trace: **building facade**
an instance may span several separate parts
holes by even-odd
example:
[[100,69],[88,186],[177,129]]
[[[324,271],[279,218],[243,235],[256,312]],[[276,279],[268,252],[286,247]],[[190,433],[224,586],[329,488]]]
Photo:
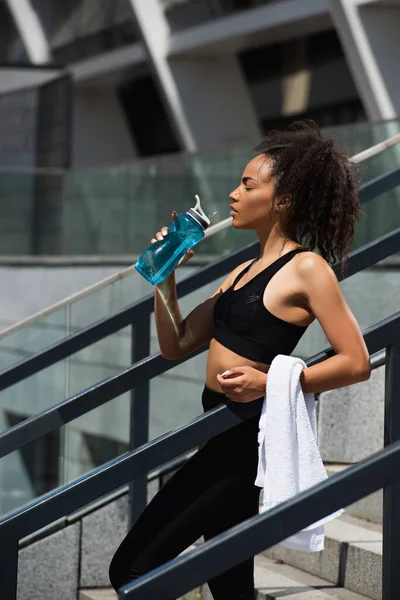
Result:
[[[217,210],[221,219],[228,215],[227,195],[245,161],[244,149],[253,147],[268,128],[283,125],[296,119],[315,118],[324,127],[395,119],[400,112],[400,85],[396,67],[399,45],[396,36],[400,15],[400,0],[42,0],[0,0],[0,164],[6,176],[0,178],[0,254],[108,256],[118,254],[128,260],[148,244],[149,232],[165,220],[165,207],[186,210],[188,198],[199,192],[209,212]],[[3,459],[0,465],[0,515],[7,512],[126,451],[129,441],[129,397],[128,393]],[[0,431],[10,427],[105,378],[115,375],[130,365],[131,332],[130,327],[4,391],[1,398]],[[14,340],[5,338],[0,346],[2,368],[34,352],[87,325],[87,314],[95,321],[115,311],[115,297],[126,305],[151,291],[132,275],[125,290],[110,285],[97,300],[87,297],[71,312],[60,310],[48,321],[37,323]],[[198,414],[205,364],[203,355],[151,381],[150,438],[184,423]],[[363,329],[396,311],[394,270],[363,273],[344,284],[346,295]],[[384,212],[376,204],[368,207],[368,219],[357,232],[357,246],[388,232],[399,219],[399,202],[387,193]],[[35,272],[21,275],[21,291],[3,271],[2,320],[7,312],[7,292],[15,308],[30,305],[23,293],[44,298],[43,279]],[[207,243],[204,261],[231,251],[251,240],[240,236],[234,243],[227,229]],[[328,344],[316,322],[295,352],[305,359]],[[375,142],[369,126],[345,129],[349,137],[361,136],[355,153]],[[181,301],[184,313],[217,289],[217,282]],[[398,165],[398,155],[375,159],[367,178]],[[378,139],[390,136],[390,125],[383,123]],[[52,292],[57,288],[57,276],[46,274]],[[151,353],[159,351],[153,322]],[[168,154],[159,164],[145,158]],[[129,164],[126,171],[111,166]],[[77,270],[68,275],[77,282]],[[390,290],[383,299],[381,289]],[[59,281],[68,276],[58,272]]]
[[176,0],[29,0],[0,0],[0,63],[4,68],[0,93],[40,84],[61,76],[68,76],[71,84],[70,130],[71,134],[69,165],[74,168],[103,167],[132,161],[136,158],[180,151],[192,152],[217,147],[254,144],[266,129],[299,118],[315,118],[323,126],[393,119],[400,113],[400,86],[396,73],[398,49],[397,26],[400,22],[400,3],[395,0]]

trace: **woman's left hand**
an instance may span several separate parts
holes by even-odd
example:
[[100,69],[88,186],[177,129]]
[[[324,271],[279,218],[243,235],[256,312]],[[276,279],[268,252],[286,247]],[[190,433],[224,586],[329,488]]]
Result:
[[224,372],[222,375],[218,374],[217,379],[221,387],[221,391],[231,400],[235,402],[247,403],[265,396],[266,390],[267,374],[257,369],[247,366],[235,367]]

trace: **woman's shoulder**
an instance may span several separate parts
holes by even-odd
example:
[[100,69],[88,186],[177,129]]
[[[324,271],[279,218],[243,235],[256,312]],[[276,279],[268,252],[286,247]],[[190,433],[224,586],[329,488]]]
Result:
[[313,251],[305,251],[298,254],[295,268],[298,276],[304,281],[312,282],[310,281],[320,282],[324,280],[333,278],[337,281],[336,275],[329,263],[320,255]]

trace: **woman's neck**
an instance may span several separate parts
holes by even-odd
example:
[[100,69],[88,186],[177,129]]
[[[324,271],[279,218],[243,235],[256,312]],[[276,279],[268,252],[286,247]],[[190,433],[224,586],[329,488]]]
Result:
[[271,232],[268,236],[258,235],[260,246],[260,261],[266,260],[268,262],[272,258],[285,254],[294,249],[302,247],[299,243],[287,236],[276,234],[278,233]]

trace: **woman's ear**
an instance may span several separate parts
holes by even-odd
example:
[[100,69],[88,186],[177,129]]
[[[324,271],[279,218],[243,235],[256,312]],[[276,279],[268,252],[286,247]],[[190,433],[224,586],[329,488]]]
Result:
[[282,213],[286,211],[290,207],[292,198],[291,194],[286,194],[277,198],[276,207],[277,211]]

